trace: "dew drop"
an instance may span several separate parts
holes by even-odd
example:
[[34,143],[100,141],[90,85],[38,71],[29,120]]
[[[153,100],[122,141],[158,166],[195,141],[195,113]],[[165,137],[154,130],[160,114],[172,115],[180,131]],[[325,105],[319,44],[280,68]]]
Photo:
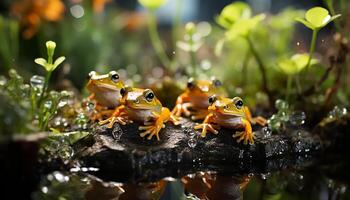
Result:
[[30,82],[31,87],[39,89],[43,89],[44,85],[44,80],[45,80],[43,76],[35,75],[31,77]]
[[264,137],[267,138],[271,136],[272,132],[271,128],[267,127],[263,127],[262,130],[264,134]]
[[197,141],[194,139],[192,138],[188,140],[188,145],[190,148],[194,148],[197,144]]
[[304,124],[306,119],[306,114],[302,111],[294,111],[291,115],[289,119],[291,124],[294,126],[299,126]]

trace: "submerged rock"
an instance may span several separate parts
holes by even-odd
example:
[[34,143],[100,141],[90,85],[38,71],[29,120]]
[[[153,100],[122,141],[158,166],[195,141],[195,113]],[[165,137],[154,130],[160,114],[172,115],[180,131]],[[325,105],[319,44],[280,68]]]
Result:
[[303,155],[318,152],[321,148],[321,143],[318,138],[305,131],[300,134],[275,135],[267,136],[261,131],[255,131],[256,139],[254,145],[244,145],[235,141],[232,137],[233,131],[231,130],[221,129],[218,135],[208,134],[206,138],[198,137],[199,133],[194,131],[193,126],[196,124],[188,120],[184,119],[182,126],[176,126],[169,124],[160,132],[160,142],[155,139],[149,140],[139,137],[138,125],[134,124],[123,126],[116,124],[113,129],[108,129],[104,126],[97,127],[95,132],[79,141],[75,145],[75,159],[79,160],[83,166],[94,167],[99,168],[99,172],[102,176],[112,180],[116,179],[121,180],[131,179],[144,180],[151,180],[166,176],[176,176],[198,170],[202,169],[207,170],[226,170],[244,173],[260,172],[280,169],[288,167],[291,164],[299,163],[298,159],[304,159]]

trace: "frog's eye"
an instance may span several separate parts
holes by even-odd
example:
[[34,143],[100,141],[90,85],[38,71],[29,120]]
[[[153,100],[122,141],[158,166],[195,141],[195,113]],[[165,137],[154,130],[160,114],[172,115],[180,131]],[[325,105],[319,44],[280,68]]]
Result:
[[87,79],[91,79],[92,77],[96,75],[96,72],[94,71],[90,71],[92,72],[89,72]]
[[190,78],[187,83],[187,88],[192,89],[195,85],[195,80],[192,78]]
[[222,84],[220,80],[216,79],[214,79],[213,81],[212,79],[212,84],[216,87],[220,87]]
[[144,96],[147,101],[150,102],[154,99],[155,96],[153,92],[154,91],[148,90],[146,91]]
[[121,96],[123,96],[124,97],[127,92],[126,88],[121,88],[120,91]]
[[236,96],[233,100],[234,103],[237,109],[241,109],[243,106],[244,105],[242,99],[241,99],[237,97]]
[[216,95],[211,95],[213,96],[210,96],[208,100],[209,100],[209,104],[212,105],[217,99]]
[[119,78],[119,76],[117,72],[116,71],[112,71],[109,73],[110,79],[114,82],[118,82]]

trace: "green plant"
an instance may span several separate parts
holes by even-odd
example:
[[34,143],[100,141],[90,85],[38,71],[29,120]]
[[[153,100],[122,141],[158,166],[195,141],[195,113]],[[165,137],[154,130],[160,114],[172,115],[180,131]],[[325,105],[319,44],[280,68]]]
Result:
[[327,9],[320,7],[315,7],[310,9],[305,13],[305,17],[304,19],[300,18],[296,18],[296,20],[302,23],[313,31],[311,43],[309,51],[309,57],[306,67],[307,69],[310,65],[311,61],[315,48],[316,43],[317,35],[320,29],[324,27],[331,22],[337,18],[341,16],[340,14],[332,16],[329,15],[329,11]]
[[[248,4],[241,2],[235,2],[225,7],[220,14],[217,19],[217,23],[226,29],[225,40],[235,40],[238,38],[243,38],[247,42],[250,53],[255,59],[258,65],[262,79],[262,87],[264,91],[269,97],[271,103],[272,97],[268,85],[267,77],[266,66],[256,47],[254,42],[252,41],[251,36],[252,31],[254,30],[261,21],[265,19],[265,14],[260,14],[252,17],[252,11]],[[218,44],[221,46],[224,44],[220,43]]]
[[[296,54],[289,58],[285,58],[278,61],[278,65],[283,73],[287,75],[288,76],[287,80],[287,84],[285,96],[285,99],[288,103],[289,97],[289,96],[292,84],[292,78],[296,76],[295,75],[299,74],[302,70],[306,68],[309,59],[309,55],[307,54]],[[314,59],[312,59],[310,63],[311,63],[311,65],[318,63],[318,60]]]
[[139,3],[143,6],[148,9],[149,13],[148,20],[148,30],[151,41],[152,44],[159,59],[163,65],[164,67],[169,68],[171,67],[171,62],[169,58],[166,54],[164,49],[157,29],[156,10],[160,7],[165,3],[166,3],[166,0],[139,0]]

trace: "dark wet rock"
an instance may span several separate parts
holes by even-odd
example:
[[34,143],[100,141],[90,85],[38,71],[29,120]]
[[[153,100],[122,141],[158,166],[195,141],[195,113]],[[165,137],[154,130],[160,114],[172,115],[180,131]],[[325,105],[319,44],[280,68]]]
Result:
[[[232,137],[233,131],[222,129],[218,135],[208,134],[206,138],[202,138],[198,137],[199,132],[194,132],[193,127],[194,123],[184,119],[183,126],[176,126],[169,124],[161,131],[160,136],[161,140],[157,141],[155,138],[148,140],[139,136],[138,126],[135,124],[124,126],[115,125],[113,129],[106,129],[105,126],[97,127],[94,133],[77,142],[74,147],[76,152],[75,159],[79,160],[83,166],[100,168],[100,173],[113,180],[114,178],[123,179],[150,179],[162,176],[175,176],[200,169],[213,170],[224,169],[221,165],[229,167],[229,171],[234,171],[248,173],[282,169],[296,163],[307,154],[318,152],[321,148],[321,143],[318,137],[304,131],[300,134],[273,135],[268,137],[264,136],[261,131],[256,131],[256,139],[254,145],[248,145],[238,144]],[[113,175],[105,172],[114,172]]]

